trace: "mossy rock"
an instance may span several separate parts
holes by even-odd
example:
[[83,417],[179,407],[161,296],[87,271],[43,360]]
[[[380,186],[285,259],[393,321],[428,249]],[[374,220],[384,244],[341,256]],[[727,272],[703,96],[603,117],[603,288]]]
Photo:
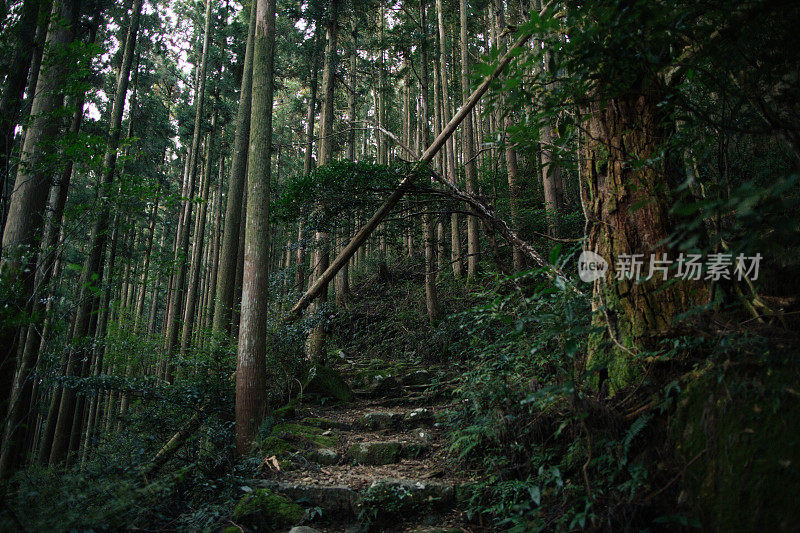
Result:
[[391,464],[399,462],[401,456],[402,446],[399,442],[393,442],[364,442],[351,445],[348,451],[348,456],[360,464],[367,465],[382,465]]
[[295,451],[295,447],[285,440],[281,438],[273,436],[270,436],[261,443],[261,447],[262,453],[266,456],[273,456],[281,457],[289,454]]
[[720,531],[794,531],[800,521],[800,508],[795,501],[800,488],[800,398],[787,384],[799,383],[800,377],[796,369],[777,370],[764,368],[746,371],[740,366],[726,369],[711,368],[695,378],[686,388],[670,428],[678,456],[686,465],[685,488],[689,491],[704,529]]
[[343,402],[352,402],[354,398],[353,392],[347,383],[335,370],[323,365],[318,364],[311,367],[308,371],[303,390],[305,394],[322,398],[331,398]]
[[296,400],[292,400],[286,405],[274,410],[271,416],[276,420],[283,420],[290,419],[296,416]]
[[275,493],[267,489],[257,489],[245,495],[237,504],[233,514],[233,519],[237,524],[249,527],[257,531],[275,531],[285,529],[303,520],[305,516],[304,509],[284,496]]

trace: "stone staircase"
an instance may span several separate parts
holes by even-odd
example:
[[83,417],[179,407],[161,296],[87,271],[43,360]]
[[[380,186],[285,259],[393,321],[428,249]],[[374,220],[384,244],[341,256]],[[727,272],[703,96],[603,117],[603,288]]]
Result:
[[[295,409],[294,416],[273,429],[279,453],[266,457],[259,476],[242,488],[244,492],[265,489],[284,495],[312,512],[306,514],[311,518],[301,531],[454,531],[460,531],[460,514],[457,510],[459,487],[471,479],[451,465],[441,422],[448,406],[454,381],[441,378],[441,373],[418,371],[399,376],[377,375],[366,380],[350,379],[362,388],[355,390],[353,403],[304,406]],[[281,443],[292,442],[292,450]],[[370,528],[364,527],[364,522],[373,522]]]

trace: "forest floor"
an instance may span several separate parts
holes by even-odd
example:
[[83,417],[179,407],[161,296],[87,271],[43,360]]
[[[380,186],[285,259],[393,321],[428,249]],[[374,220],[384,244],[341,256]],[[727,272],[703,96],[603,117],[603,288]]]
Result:
[[354,388],[353,401],[305,405],[290,409],[287,417],[274,426],[272,432],[275,455],[265,457],[260,477],[244,490],[265,488],[282,493],[317,512],[309,513],[314,528],[323,531],[366,531],[370,525],[372,530],[431,532],[462,531],[463,520],[457,506],[459,487],[473,480],[468,473],[455,467],[449,453],[443,422],[452,400],[451,393],[455,381],[444,369],[428,366],[423,371],[406,366],[400,374],[391,375],[397,368],[382,371],[377,361],[356,360],[341,360],[337,369]]

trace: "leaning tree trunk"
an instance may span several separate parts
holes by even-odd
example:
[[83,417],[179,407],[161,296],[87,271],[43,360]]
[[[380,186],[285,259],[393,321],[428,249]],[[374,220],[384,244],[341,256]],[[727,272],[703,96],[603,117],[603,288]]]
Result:
[[[651,256],[659,260],[665,254],[674,261],[676,254],[664,244],[673,232],[674,224],[669,212],[672,204],[670,170],[660,155],[668,136],[665,113],[660,106],[661,94],[650,88],[638,94],[628,94],[591,104],[583,121],[587,139],[581,148],[582,198],[588,221],[587,249],[601,256],[611,265],[603,278],[594,281],[594,322],[605,329],[590,338],[587,368],[606,368],[613,390],[629,384],[639,376],[641,368],[634,357],[639,348],[654,348],[655,337],[673,328],[673,320],[694,305],[707,300],[708,293],[703,282],[666,282],[660,273],[645,281]],[[614,279],[613,266],[623,255],[644,254],[641,279]]]
[[245,250],[242,289],[242,299],[236,379],[236,448],[239,455],[248,453],[267,408],[266,366],[267,332],[265,326],[268,308],[269,216],[269,198],[271,167],[271,153],[275,28],[275,0],[257,0],[253,64],[252,109],[249,154],[247,202],[247,218],[245,232]]

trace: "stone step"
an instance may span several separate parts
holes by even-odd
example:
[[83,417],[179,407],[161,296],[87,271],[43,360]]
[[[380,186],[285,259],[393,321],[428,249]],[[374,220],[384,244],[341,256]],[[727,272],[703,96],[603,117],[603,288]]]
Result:
[[430,446],[423,442],[374,441],[368,442],[353,443],[347,450],[347,457],[360,465],[377,466],[399,463],[403,459],[418,459],[427,455],[430,451]]
[[392,412],[394,413],[378,412],[374,412],[366,413],[353,423],[353,427],[360,429],[374,430],[393,429],[410,429],[433,426],[436,421],[435,416],[432,410],[425,408],[417,408],[405,413]]
[[459,485],[434,481],[393,478],[382,478],[374,480],[368,488],[360,492],[344,485],[317,485],[269,480],[249,480],[246,490],[265,488],[284,495],[306,507],[320,507],[325,515],[342,518],[358,516],[362,497],[372,491],[381,489],[401,493],[408,496],[415,502],[433,502],[437,512],[449,511],[459,502]]
[[357,506],[359,499],[359,493],[347,486],[341,485],[316,485],[288,482],[281,482],[270,480],[252,480],[249,484],[255,488],[267,488],[276,492],[281,493],[293,500],[302,502],[305,507],[320,507],[326,514],[340,516],[355,516],[357,512]]

